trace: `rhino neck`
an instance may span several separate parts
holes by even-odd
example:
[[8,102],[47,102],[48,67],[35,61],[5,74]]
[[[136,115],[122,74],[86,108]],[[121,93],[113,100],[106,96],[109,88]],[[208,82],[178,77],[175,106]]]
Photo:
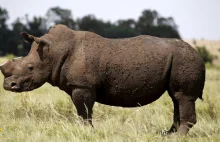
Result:
[[61,25],[57,25],[52,28],[51,29],[48,34],[49,35],[51,35],[50,39],[52,40],[51,45],[49,53],[51,67],[50,72],[50,74],[47,82],[54,86],[56,86],[60,87],[60,86],[62,79],[62,68],[66,61],[66,60],[70,54],[71,57],[72,52],[69,51],[74,51],[74,50],[76,43],[75,34],[76,36],[75,31],[72,30],[66,27]]
[[61,74],[62,74],[61,71],[64,64],[68,56],[68,54],[63,54],[63,55],[58,58],[59,59],[54,59],[55,62],[54,63],[52,67],[50,76],[48,82],[49,83],[54,86],[58,86],[58,87],[60,86]]

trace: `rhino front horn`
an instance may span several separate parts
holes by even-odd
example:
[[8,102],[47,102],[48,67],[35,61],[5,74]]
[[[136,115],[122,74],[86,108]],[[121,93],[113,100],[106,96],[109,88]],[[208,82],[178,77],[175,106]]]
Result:
[[7,75],[11,74],[11,70],[14,66],[14,63],[12,61],[8,61],[0,65],[0,69],[2,73],[4,76],[9,76]]
[[3,67],[8,61],[0,65],[0,66],[1,71]]

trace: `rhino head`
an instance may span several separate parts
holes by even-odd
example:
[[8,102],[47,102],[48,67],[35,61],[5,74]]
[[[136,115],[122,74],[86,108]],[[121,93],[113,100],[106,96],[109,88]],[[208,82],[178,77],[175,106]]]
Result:
[[50,44],[50,40],[43,37],[38,38],[24,32],[22,33],[21,34],[25,41],[32,44],[31,49],[28,55],[24,57],[16,58],[9,61],[0,66],[1,71],[4,76],[4,81],[3,85],[4,89],[15,92],[18,92],[29,91],[37,88],[44,84],[47,80],[50,74],[50,70],[51,70],[50,66],[46,65],[49,61],[50,60],[47,56],[46,52],[45,51],[49,49]]

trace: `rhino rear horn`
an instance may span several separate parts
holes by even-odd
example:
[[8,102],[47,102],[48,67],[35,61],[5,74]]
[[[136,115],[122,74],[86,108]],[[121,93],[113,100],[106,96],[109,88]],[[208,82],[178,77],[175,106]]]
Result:
[[16,57],[18,58],[13,58],[12,61],[15,62],[17,60],[22,60],[24,58],[22,57]]

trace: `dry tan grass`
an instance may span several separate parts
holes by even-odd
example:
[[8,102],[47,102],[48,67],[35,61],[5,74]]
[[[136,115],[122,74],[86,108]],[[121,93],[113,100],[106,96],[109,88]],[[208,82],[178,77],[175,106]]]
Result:
[[[214,60],[213,64],[218,65],[220,65],[220,40],[198,40],[186,39],[183,41],[185,41],[190,44],[190,45],[194,47],[197,46],[203,46],[207,47],[207,48],[212,54],[217,56],[217,58],[218,59]],[[196,44],[194,44],[194,41],[196,41]]]
[[[190,131],[189,135],[180,137],[172,136],[163,137],[158,134],[158,131],[165,130],[169,128],[172,122],[173,108],[172,102],[166,92],[160,99],[153,103],[139,108],[128,108],[114,107],[103,105],[96,103],[94,107],[94,116],[93,114],[94,129],[88,126],[81,125],[79,120],[76,115],[76,111],[71,101],[70,97],[58,89],[47,84],[36,90],[29,92],[17,94],[12,92],[5,91],[2,87],[3,77],[0,73],[0,127],[2,130],[0,133],[0,142],[46,142],[67,141],[82,142],[86,141],[105,142],[147,142],[160,142],[164,141],[175,142],[179,141],[186,142],[204,142],[211,141],[216,142],[220,141],[220,86],[220,70],[216,68],[211,68],[207,70],[206,83],[203,96],[204,100],[205,101],[197,100],[196,105],[198,122]],[[6,59],[0,59],[0,63],[6,61]]]

